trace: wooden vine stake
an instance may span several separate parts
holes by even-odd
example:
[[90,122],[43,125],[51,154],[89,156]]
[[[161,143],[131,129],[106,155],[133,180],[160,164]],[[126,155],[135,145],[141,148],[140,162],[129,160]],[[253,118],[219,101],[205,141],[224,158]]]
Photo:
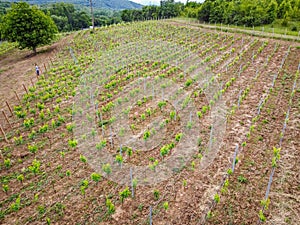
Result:
[[7,107],[8,107],[11,114],[11,116],[13,116],[13,112],[8,102],[6,101],[5,100]]
[[0,129],[3,135],[6,142],[8,143],[8,140],[4,131],[1,125],[0,124]]
[[28,91],[25,85],[23,83],[22,85],[23,87],[26,92],[27,95],[28,93]]
[[46,73],[47,71],[47,69],[45,63],[43,63],[45,71]]
[[11,129],[12,127],[11,123],[10,123],[8,118],[5,112],[4,111],[3,109],[2,112],[2,113],[5,118],[6,121],[9,125]]
[[20,104],[21,102],[21,101],[19,97],[19,96],[16,91],[14,91],[15,95],[16,95],[17,99],[19,102]]
[[34,82],[32,77],[31,79],[31,83],[33,87],[35,87]]

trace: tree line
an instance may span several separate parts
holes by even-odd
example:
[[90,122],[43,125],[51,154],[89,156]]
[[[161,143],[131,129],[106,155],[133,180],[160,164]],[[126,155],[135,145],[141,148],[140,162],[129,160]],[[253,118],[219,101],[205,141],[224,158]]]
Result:
[[[48,4],[41,7],[44,12],[50,14],[57,26],[59,31],[68,31],[77,30],[89,27],[91,24],[91,16],[89,7],[82,7],[78,10],[73,4],[69,3],[65,3],[61,2],[61,3]],[[96,26],[101,26],[108,25],[121,22],[120,12],[106,9],[94,8],[94,15],[95,19],[94,24]]]
[[[200,3],[189,1],[185,4],[176,2],[173,0],[165,0],[160,2],[160,6],[145,6],[140,10],[136,9],[132,10],[123,10],[121,15],[122,21],[133,21],[149,19],[164,18],[168,18],[180,16],[186,17],[195,18],[203,22],[218,23],[251,26],[256,26],[270,24],[279,19],[282,21],[282,25],[287,25],[288,22],[300,20],[300,0],[206,0],[202,3]],[[297,30],[297,26],[292,29]]]
[[213,23],[219,23],[252,26],[256,26],[273,23],[277,19],[281,19],[286,22],[295,20],[298,21],[300,20],[300,0],[206,0],[203,4],[199,5],[197,14],[197,18],[202,21]]
[[185,6],[184,4],[179,2],[175,2],[174,0],[166,0],[164,1],[160,1],[160,6],[150,5],[152,6],[145,6],[141,8],[143,9],[137,9],[123,10],[121,14],[122,21],[129,22],[143,20],[155,19],[176,17],[182,15],[183,9],[184,11]]

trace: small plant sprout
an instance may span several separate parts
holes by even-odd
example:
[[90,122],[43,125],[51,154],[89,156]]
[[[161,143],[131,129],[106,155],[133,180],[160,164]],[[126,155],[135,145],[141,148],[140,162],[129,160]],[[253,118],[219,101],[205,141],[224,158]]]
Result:
[[217,203],[221,202],[220,201],[220,196],[217,194],[215,194],[214,197],[214,201]]
[[11,161],[8,157],[7,159],[4,159],[4,164],[7,169],[11,167]]
[[221,189],[221,193],[224,194],[227,192],[227,188],[223,187]]
[[145,113],[141,114],[141,120],[145,120],[146,119],[146,115],[144,114]]
[[7,195],[7,193],[9,189],[9,188],[8,184],[4,184],[2,185],[2,189]]
[[197,158],[201,160],[203,157],[204,156],[200,153],[198,153],[197,156]]
[[122,137],[125,135],[125,128],[123,127],[121,127],[119,132],[119,136]]
[[71,131],[72,133],[75,126],[74,124],[67,124],[66,127],[67,131],[71,133]]
[[185,188],[187,185],[187,180],[183,179],[183,187]]
[[143,138],[146,142],[148,140],[151,134],[149,130],[148,130],[143,134]]
[[16,212],[17,211],[21,208],[21,201],[20,203],[21,199],[19,195],[16,199],[16,201],[10,205],[10,208],[11,210]]
[[62,158],[63,160],[65,156],[65,152],[64,151],[60,151],[60,154]]
[[227,174],[230,175],[233,173],[232,169],[231,168],[227,170]]
[[93,173],[91,174],[91,178],[94,182],[98,183],[101,179],[101,175],[97,173]]
[[239,160],[238,156],[236,156],[235,161],[235,166],[239,161]]
[[195,162],[193,160],[191,163],[192,170],[194,171],[195,169]]
[[34,130],[32,130],[30,134],[29,132],[28,138],[29,136],[29,139],[33,140],[36,136],[36,131]]
[[97,133],[95,129],[93,128],[92,127],[91,136],[94,138],[95,137]]
[[127,147],[126,152],[129,158],[132,156],[133,152],[132,148],[128,148]]
[[251,138],[250,137],[250,133],[249,131],[246,135],[247,139]]
[[163,106],[166,106],[166,102],[165,101],[161,101],[158,103],[158,108],[159,106],[160,110],[162,110]]
[[207,219],[211,219],[213,216],[213,214],[210,210],[207,214]]
[[28,149],[31,153],[35,154],[38,150],[38,149],[37,145],[28,145]]
[[45,124],[39,128],[38,132],[41,134],[43,134],[47,132],[49,127],[48,124]]
[[201,111],[199,111],[198,110],[197,115],[199,119],[202,118],[203,115]]
[[142,105],[142,101],[140,100],[138,100],[137,103],[138,106],[141,106]]
[[40,162],[35,159],[34,159],[31,166],[28,167],[29,171],[33,172],[34,174],[35,175],[39,173],[40,171]]
[[193,124],[191,121],[188,121],[187,126],[188,129],[191,129]]
[[261,202],[260,202],[264,209],[268,210],[269,205],[270,203],[270,199],[268,198],[266,199],[261,200]]
[[42,110],[39,114],[39,118],[42,120],[46,119],[45,118],[45,114]]
[[138,206],[138,210],[141,212],[143,210],[144,206],[141,202]]
[[174,148],[175,146],[175,145],[172,141],[172,143],[165,145],[160,149],[160,153],[161,157],[163,157],[167,155],[168,153],[169,155],[170,150]]
[[20,145],[24,143],[22,135],[18,137],[14,137],[14,141],[15,145]]
[[138,181],[135,177],[132,181],[132,185],[134,189],[136,189],[138,182]]
[[69,177],[71,176],[71,171],[69,170],[66,171],[66,176]]
[[17,180],[21,182],[22,183],[24,179],[24,175],[22,174],[21,174],[17,176]]
[[227,188],[229,185],[229,180],[227,178],[224,183],[224,187]]
[[280,158],[280,154],[281,148],[279,148],[273,147],[273,152],[274,156],[276,159],[277,160],[281,159]]
[[80,155],[80,158],[81,162],[86,163],[87,161],[86,157],[82,155]]
[[37,202],[39,198],[39,193],[36,193],[34,196],[34,202]]
[[156,188],[153,192],[155,202],[156,201],[159,199],[160,195],[160,194],[159,190],[156,190]]
[[201,110],[203,115],[204,114],[209,110],[209,107],[205,105],[206,106],[203,106]]
[[111,166],[108,162],[107,164],[103,164],[102,166],[102,170],[109,176],[110,175],[112,171]]
[[115,161],[120,165],[122,165],[123,161],[123,158],[121,154],[117,154],[115,158]]
[[80,189],[81,193],[85,196],[86,189],[88,188],[88,184],[89,184],[88,180],[82,180],[80,185]]
[[154,171],[155,171],[155,167],[156,168],[158,164],[158,160],[156,160],[151,164],[149,164],[149,168]]
[[151,108],[147,108],[146,111],[147,116],[150,117],[152,113]]
[[238,176],[237,180],[238,178],[238,182],[243,183],[247,183],[247,179],[242,175]]
[[40,111],[45,108],[45,105],[43,103],[39,103],[39,101],[36,106],[37,106],[37,107]]
[[167,201],[163,203],[163,208],[167,211],[169,207],[169,205]]
[[131,192],[130,192],[128,187],[126,187],[123,191],[119,192],[120,199],[122,204],[123,204],[124,200],[130,196]]
[[272,166],[273,168],[277,167],[277,162],[276,157],[273,157],[272,160]]
[[265,217],[263,212],[261,209],[259,212],[259,219],[261,222],[265,222],[266,221],[266,217]]
[[135,124],[131,124],[130,127],[133,131],[134,130],[136,129]]
[[106,146],[107,142],[106,140],[101,140],[103,141],[99,141],[101,142],[96,144],[96,148],[97,150],[101,150]]
[[28,129],[32,127],[34,124],[34,118],[27,118],[29,119],[25,119],[23,123],[24,127]]
[[51,223],[51,219],[48,217],[46,217],[46,221],[47,225],[50,225]]
[[192,79],[188,79],[185,83],[185,86],[188,87],[193,83],[193,80]]
[[109,198],[106,198],[106,205],[108,212],[109,215],[113,214],[115,211],[115,206],[114,205]]
[[173,120],[174,120],[176,115],[176,111],[171,111],[170,114],[170,119]]
[[179,133],[175,135],[175,139],[178,143],[179,142],[183,135],[182,133]]
[[78,143],[78,141],[74,139],[72,140],[68,140],[68,144],[70,148],[76,148],[76,147]]

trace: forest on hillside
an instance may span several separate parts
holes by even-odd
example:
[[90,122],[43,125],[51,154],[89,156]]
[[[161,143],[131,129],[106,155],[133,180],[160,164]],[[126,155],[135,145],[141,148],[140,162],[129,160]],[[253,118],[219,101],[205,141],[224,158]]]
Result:
[[[94,8],[95,26],[102,26],[119,23],[123,21],[128,22],[152,19],[167,18],[182,16],[184,17],[195,18],[203,22],[228,24],[237,25],[242,25],[250,27],[276,23],[288,28],[293,31],[300,31],[300,0],[211,0],[206,0],[202,3],[188,1],[184,4],[173,0],[162,0],[159,6],[152,5],[143,7],[140,9],[127,9],[119,11],[102,8]],[[81,6],[61,2],[57,3],[40,5],[40,7],[45,13],[50,15],[54,21],[60,32],[76,30],[87,28],[91,25],[91,17],[90,8],[86,6]],[[1,15],[5,14],[11,3],[9,2],[0,2],[0,23],[1,21]]]
[[[40,5],[39,8],[45,13],[51,16],[60,32],[64,32],[68,31],[79,30],[84,28],[88,28],[91,24],[91,19],[90,8],[85,6],[80,6],[69,3],[59,2],[61,3],[46,4]],[[121,22],[121,11],[119,11],[103,8],[95,8],[94,11],[95,22],[95,26],[103,26]],[[11,2],[0,2],[0,23],[1,21],[1,15],[4,15],[11,6]]]
[[125,21],[132,21],[153,18],[167,18],[181,16],[192,18],[196,18],[202,22],[219,23],[236,25],[255,26],[271,24],[280,19],[280,24],[287,27],[290,22],[292,25],[291,29],[295,31],[300,29],[297,25],[293,25],[293,22],[299,22],[300,18],[300,0],[205,0],[204,3],[197,3],[189,0],[186,4],[181,3],[177,3],[173,0],[168,0],[166,1],[161,1],[161,6],[146,6],[139,10],[135,9],[122,11],[122,19]]
[[233,24],[251,26],[256,26],[264,24],[268,24],[272,23],[275,19],[282,19],[286,20],[286,22],[294,20],[300,20],[300,0],[242,0],[238,1],[234,0],[225,1],[221,0],[206,0],[199,8],[197,18],[200,20],[213,23],[215,22],[218,23]]

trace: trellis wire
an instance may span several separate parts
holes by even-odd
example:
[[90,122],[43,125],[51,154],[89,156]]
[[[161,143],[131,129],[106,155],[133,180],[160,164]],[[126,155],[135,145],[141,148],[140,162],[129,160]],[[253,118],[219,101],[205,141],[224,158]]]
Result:
[[134,192],[133,179],[133,175],[132,168],[130,168],[130,176],[131,186],[131,190],[132,198],[134,198]]
[[149,219],[149,224],[152,225],[152,206],[150,206]]

